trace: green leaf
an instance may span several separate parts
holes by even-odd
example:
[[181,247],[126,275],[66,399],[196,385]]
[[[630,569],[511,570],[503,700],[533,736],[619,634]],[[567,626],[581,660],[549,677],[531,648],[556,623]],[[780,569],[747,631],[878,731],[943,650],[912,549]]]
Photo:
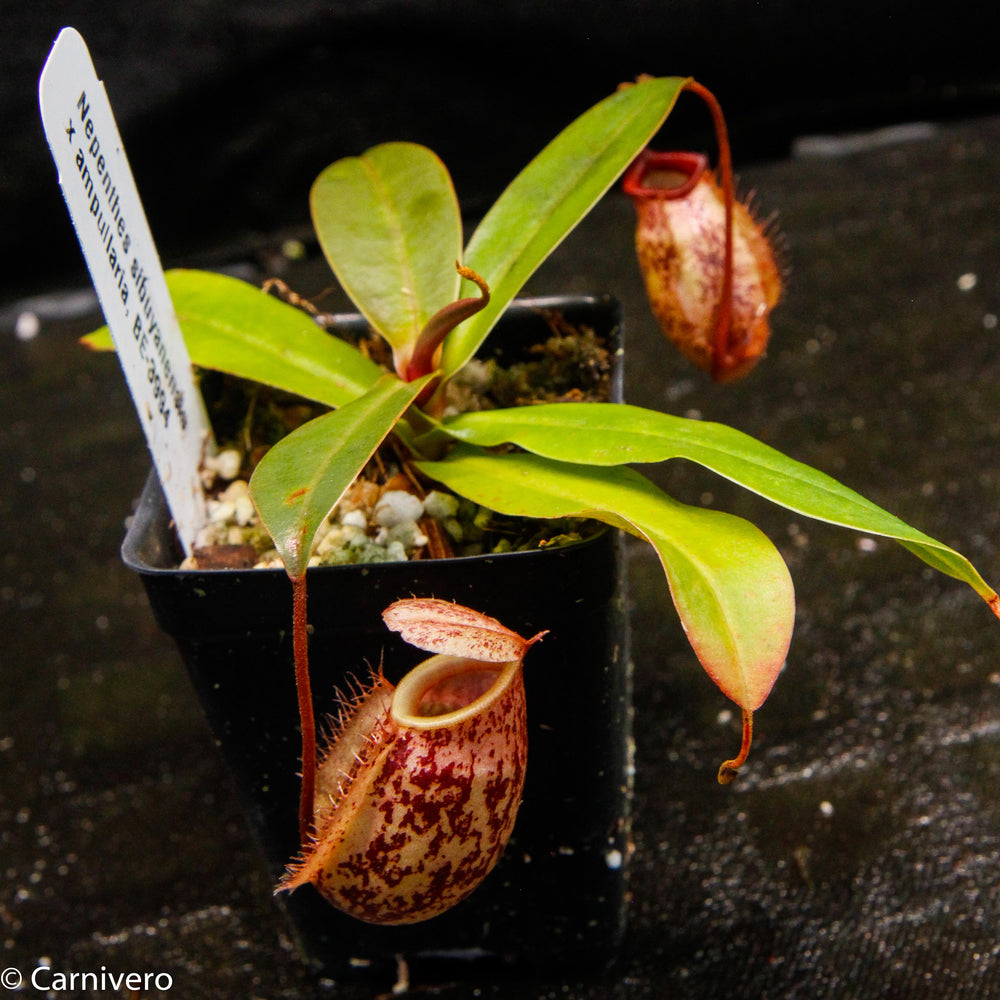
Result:
[[722,424],[686,419],[630,405],[594,403],[555,404],[462,414],[444,422],[444,430],[457,439],[482,446],[514,443],[534,453],[567,462],[606,466],[628,463],[651,463],[679,457],[696,462],[758,494],[799,514],[859,531],[895,539],[935,569],[969,584],[986,602],[995,603],[997,596],[965,556],[914,528],[818,470],[797,461],[739,431]]
[[490,305],[451,334],[445,344],[443,368],[448,375],[461,368],[477,349],[506,307],[541,263],[590,210],[656,133],[669,113],[686,80],[681,78],[658,78],[621,89],[587,111],[564,130],[513,180],[477,227],[466,249],[464,263],[486,279],[492,294]]
[[[167,273],[167,283],[192,363],[202,368],[218,370],[268,385],[335,407],[361,395],[378,380],[383,371],[349,344],[321,329],[306,313],[238,279],[210,272],[194,270],[174,270]],[[85,344],[94,349],[113,348],[109,334],[104,327],[83,339]]]
[[320,173],[311,190],[312,217],[320,244],[338,280],[373,327],[389,341],[397,358],[397,371],[401,372],[416,338],[432,314],[458,297],[459,279],[454,266],[461,256],[462,232],[460,212],[451,179],[443,163],[426,147],[410,143],[385,143],[368,150],[363,155],[339,160]]
[[312,420],[278,442],[263,457],[250,480],[250,494],[291,578],[300,578],[306,571],[312,542],[322,522],[432,376],[406,383],[387,373],[366,394],[334,411]]
[[622,528],[652,543],[659,556],[687,636],[706,671],[725,693],[744,708],[753,711],[763,703],[784,663],[794,623],[794,594],[787,567],[772,543],[753,525],[735,516],[677,503],[634,470],[565,464],[522,453],[495,455],[470,446],[458,445],[444,460],[418,463],[420,470],[460,495],[505,514],[532,517],[590,516]]

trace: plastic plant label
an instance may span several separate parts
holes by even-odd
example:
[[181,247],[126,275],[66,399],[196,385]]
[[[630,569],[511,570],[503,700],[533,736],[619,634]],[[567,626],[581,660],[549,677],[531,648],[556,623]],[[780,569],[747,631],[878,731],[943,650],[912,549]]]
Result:
[[209,425],[160,262],[104,86],[98,78],[84,39],[74,28],[62,29],[47,59],[38,85],[42,123],[58,172],[59,182],[134,402],[183,547],[188,554],[206,515],[199,470],[203,454],[213,446]]

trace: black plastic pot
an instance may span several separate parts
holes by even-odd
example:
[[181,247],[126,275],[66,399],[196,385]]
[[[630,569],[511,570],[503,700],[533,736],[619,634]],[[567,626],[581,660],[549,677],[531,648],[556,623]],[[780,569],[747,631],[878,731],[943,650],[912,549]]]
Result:
[[[400,643],[383,625],[380,614],[394,599],[425,595],[456,601],[495,617],[525,636],[547,628],[551,634],[530,650],[525,666],[529,730],[527,785],[514,834],[500,863],[471,897],[448,913],[424,923],[392,928],[367,925],[334,910],[308,886],[280,896],[307,962],[328,975],[393,974],[397,954],[412,964],[448,962],[450,975],[462,974],[455,964],[511,968],[605,965],[614,958],[624,934],[631,780],[630,675],[623,581],[623,549],[618,534],[610,529],[589,540],[562,547],[489,556],[311,569],[308,574],[311,679],[317,718],[333,713],[337,687],[382,661],[386,676],[394,682],[426,655]],[[301,748],[292,664],[290,583],[282,570],[176,570],[176,542],[155,472],[148,481],[122,549],[124,562],[141,575],[157,620],[178,645],[276,880],[298,848],[297,807]],[[571,323],[588,325],[619,343],[619,310],[611,299],[524,299],[509,310],[492,338],[506,354],[549,335],[544,311],[558,309]],[[613,395],[621,398],[620,364]]]

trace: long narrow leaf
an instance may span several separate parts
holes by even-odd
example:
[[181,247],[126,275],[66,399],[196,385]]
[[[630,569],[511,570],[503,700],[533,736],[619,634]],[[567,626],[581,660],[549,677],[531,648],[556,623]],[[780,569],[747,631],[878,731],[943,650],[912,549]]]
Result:
[[302,426],[272,447],[259,463],[250,481],[251,496],[290,576],[294,579],[305,573],[313,540],[321,523],[362,469],[405,410],[416,398],[432,376],[407,383],[387,373],[363,396]]
[[[349,344],[323,331],[306,313],[238,279],[211,272],[192,270],[173,270],[167,273],[168,286],[192,363],[206,369],[217,370],[282,389],[335,408],[361,395],[377,381],[383,371]],[[84,344],[95,349],[113,349],[105,326],[84,338]]]
[[477,227],[467,246],[464,263],[485,278],[493,294],[489,306],[453,333],[446,343],[442,369],[449,375],[463,366],[476,350],[525,281],[588,212],[650,140],[666,118],[686,80],[680,78],[656,78],[620,90],[591,108],[559,134],[510,184]]
[[512,442],[534,453],[567,462],[606,466],[628,463],[652,463],[680,457],[696,462],[758,494],[799,514],[860,531],[895,539],[934,568],[968,584],[986,601],[995,604],[998,596],[963,555],[909,525],[827,475],[725,425],[683,418],[629,405],[605,404],[554,404],[463,414],[445,421],[444,428],[456,439],[483,446]]
[[650,542],[658,553],[687,636],[706,671],[729,697],[751,712],[764,702],[786,657],[794,620],[794,594],[787,568],[771,542],[752,524],[734,516],[677,503],[632,469],[565,464],[522,453],[492,455],[474,447],[459,445],[442,461],[418,463],[422,471],[458,494],[505,514],[535,517],[591,516],[620,527]]
[[462,228],[458,203],[448,171],[438,157],[425,147],[411,143],[397,142],[379,145],[358,156],[337,161],[322,172],[311,189],[312,218],[322,249],[342,286],[375,329],[385,337],[405,364],[411,347],[430,316],[457,298],[459,279],[454,266],[461,256]]

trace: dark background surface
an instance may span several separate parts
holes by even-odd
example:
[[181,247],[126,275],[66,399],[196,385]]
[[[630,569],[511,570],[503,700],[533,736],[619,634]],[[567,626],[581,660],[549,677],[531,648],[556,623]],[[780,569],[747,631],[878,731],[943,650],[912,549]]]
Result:
[[[305,192],[326,164],[389,138],[424,142],[448,163],[468,212],[481,210],[533,154],[581,110],[638,73],[695,75],[724,102],[742,161],[784,156],[795,134],[875,125],[928,116],[939,118],[997,106],[1000,82],[994,47],[998,18],[991,4],[957,1],[944,12],[930,5],[859,0],[833,4],[734,0],[634,0],[576,3],[554,0],[438,0],[298,0],[294,3],[222,2],[124,4],[86,0],[25,4],[3,0],[5,49],[0,97],[5,146],[0,164],[0,250],[5,261],[4,287],[41,289],[79,264],[38,121],[36,91],[39,70],[60,28],[69,24],[84,34],[108,91],[166,262],[214,252],[308,221]],[[709,119],[690,98],[669,126],[675,141],[704,142]]]
[[[312,980],[292,956],[261,868],[176,653],[152,622],[140,585],[119,563],[122,523],[141,487],[148,459],[115,359],[81,352],[74,338],[100,321],[74,294],[85,283],[34,108],[36,77],[58,27],[71,23],[84,33],[117,111],[153,227],[168,262],[237,261],[258,279],[275,266],[282,236],[301,227],[311,175],[337,155],[395,137],[425,140],[450,162],[470,219],[543,141],[589,103],[639,71],[691,73],[718,91],[730,113],[742,190],[755,190],[760,215],[777,214],[788,281],[768,360],[744,383],[718,390],[672,352],[652,325],[631,255],[631,206],[613,193],[531,281],[533,291],[614,291],[623,301],[629,348],[629,400],[730,423],[830,473],[969,556],[989,581],[1000,581],[1000,388],[1000,120],[990,26],[982,5],[906,15],[888,5],[697,4],[565,5],[217,5],[130,8],[93,4],[4,6],[5,39],[3,190],[5,273],[0,362],[0,518],[6,530],[0,582],[0,965],[29,972],[44,956],[56,969],[169,971],[181,997],[369,997],[393,984],[349,985]],[[1000,997],[1000,629],[981,601],[962,585],[936,575],[898,547],[792,517],[681,464],[653,474],[678,497],[751,516],[782,548],[794,575],[800,608],[788,666],[758,719],[758,741],[745,776],[727,789],[715,785],[714,771],[738,744],[737,715],[706,679],[685,644],[653,556],[633,546],[631,599],[637,686],[635,840],[630,932],[619,964],[603,975],[565,969],[519,981],[413,982],[416,995],[459,997],[905,998]],[[792,141],[798,135],[908,126],[833,145]],[[31,309],[43,322],[32,340],[13,335],[15,317]],[[698,143],[703,114],[697,109],[676,126]],[[444,42],[465,41],[458,62],[441,60]],[[522,55],[510,56],[527,25],[539,30]],[[313,293],[314,269],[285,273]]]

